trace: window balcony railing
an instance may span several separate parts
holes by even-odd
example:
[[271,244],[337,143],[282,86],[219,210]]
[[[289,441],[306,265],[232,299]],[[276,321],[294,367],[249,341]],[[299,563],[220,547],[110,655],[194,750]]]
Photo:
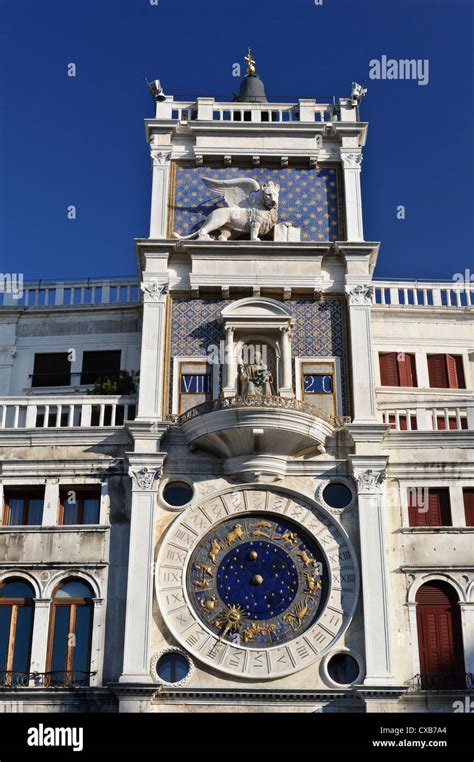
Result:
[[136,413],[136,396],[131,397],[106,395],[44,395],[27,397],[8,397],[0,398],[0,430],[9,429],[24,429],[106,427],[121,426],[127,421],[134,420]]
[[58,670],[41,673],[37,672],[0,671],[0,686],[6,688],[33,687],[45,687],[49,688],[60,687],[82,687],[89,686],[91,677],[98,673],[77,670],[71,671],[63,671]]
[[411,400],[409,404],[403,403],[383,402],[378,404],[381,420],[393,430],[398,431],[425,431],[474,430],[474,399],[460,405],[419,402]]
[[288,411],[294,411],[307,414],[324,420],[336,428],[340,428],[351,421],[350,417],[344,416],[331,416],[317,407],[296,399],[288,397],[251,395],[243,396],[237,396],[208,401],[193,407],[175,419],[179,425],[202,415],[219,411],[231,410],[239,408],[257,408]]
[[456,689],[472,689],[473,685],[473,677],[472,673],[433,672],[431,673],[420,673],[414,676],[410,682],[410,687],[415,690],[431,690],[438,691]]

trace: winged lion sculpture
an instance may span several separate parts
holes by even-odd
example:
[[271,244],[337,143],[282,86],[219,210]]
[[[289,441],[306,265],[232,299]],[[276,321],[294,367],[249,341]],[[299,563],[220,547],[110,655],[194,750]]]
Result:
[[200,240],[212,240],[210,233],[219,231],[218,240],[228,240],[249,232],[251,240],[260,240],[260,236],[267,235],[274,227],[278,218],[278,206],[280,186],[272,181],[261,184],[251,178],[242,178],[223,180],[217,180],[201,177],[207,187],[224,197],[227,207],[220,207],[211,212],[199,229],[184,237],[174,232],[173,237],[183,240],[196,238]]

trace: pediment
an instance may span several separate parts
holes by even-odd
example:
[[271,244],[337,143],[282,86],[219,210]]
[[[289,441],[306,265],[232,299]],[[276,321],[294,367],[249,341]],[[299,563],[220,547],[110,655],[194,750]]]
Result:
[[248,320],[257,319],[272,319],[287,320],[291,319],[292,315],[288,307],[279,301],[270,298],[260,297],[253,298],[249,297],[234,302],[224,308],[221,313],[224,320],[236,320],[243,319]]

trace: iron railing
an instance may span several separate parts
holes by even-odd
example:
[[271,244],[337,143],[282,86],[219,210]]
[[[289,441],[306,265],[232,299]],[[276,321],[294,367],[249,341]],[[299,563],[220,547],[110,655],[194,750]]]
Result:
[[0,686],[13,688],[22,687],[82,687],[89,686],[90,682],[90,678],[97,673],[78,670],[68,671],[54,670],[56,671],[41,672],[0,671]]
[[340,428],[351,422],[351,418],[347,416],[330,416],[324,411],[317,407],[296,399],[288,397],[251,395],[246,396],[239,395],[231,397],[218,399],[205,402],[191,408],[176,419],[178,424],[182,424],[199,416],[214,412],[239,408],[257,408],[294,411],[304,413],[322,419],[336,428]]
[[454,672],[433,672],[431,673],[420,673],[414,676],[410,682],[412,688],[416,690],[432,690],[437,691],[455,689],[472,689],[474,686],[472,673]]

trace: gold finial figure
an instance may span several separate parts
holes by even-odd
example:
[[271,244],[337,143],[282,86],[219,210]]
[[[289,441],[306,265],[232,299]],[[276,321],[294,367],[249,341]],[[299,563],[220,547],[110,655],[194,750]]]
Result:
[[244,60],[247,61],[247,75],[254,75],[256,71],[256,70],[255,66],[256,62],[251,53],[251,51],[249,47],[248,49],[248,55],[244,57]]

